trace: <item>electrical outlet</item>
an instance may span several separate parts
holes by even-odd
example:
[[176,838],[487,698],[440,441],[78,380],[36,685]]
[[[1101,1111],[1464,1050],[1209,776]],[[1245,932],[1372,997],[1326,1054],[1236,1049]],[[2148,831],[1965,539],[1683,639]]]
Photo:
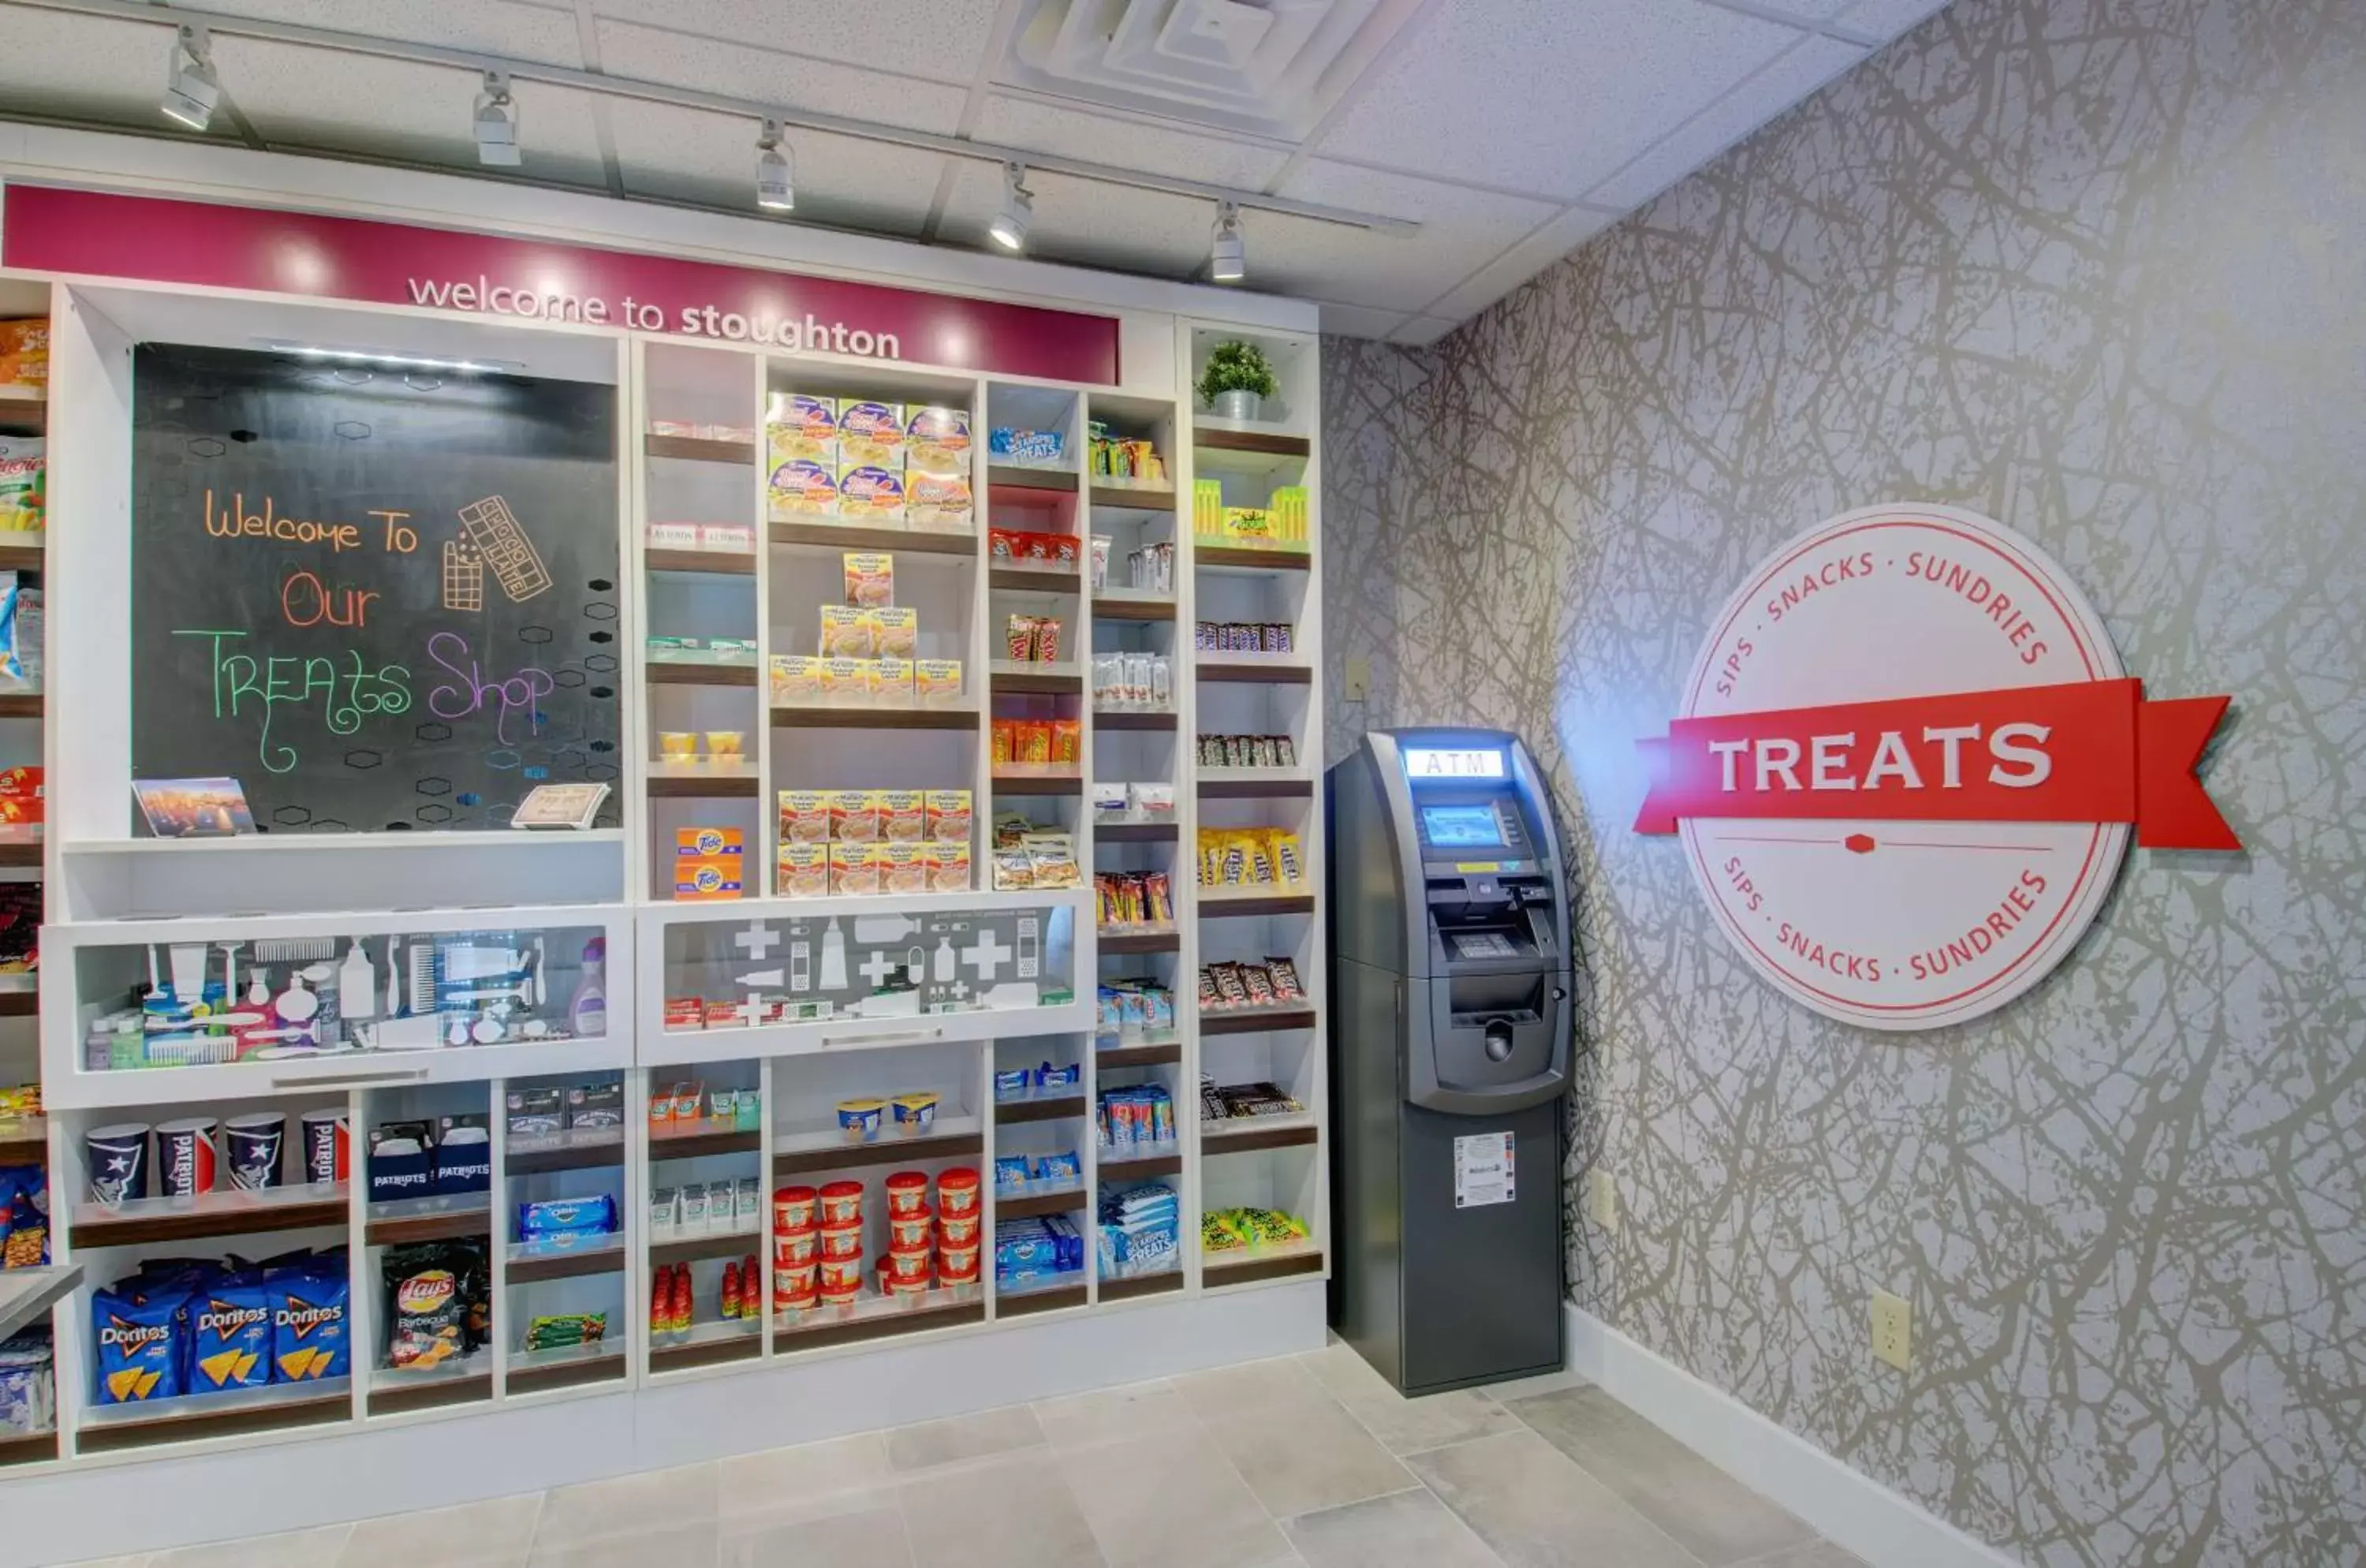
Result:
[[1612,1172],[1599,1166],[1589,1169],[1587,1196],[1589,1215],[1594,1224],[1606,1233],[1616,1234],[1620,1226],[1617,1193]]
[[1872,1294],[1870,1314],[1873,1353],[1877,1359],[1900,1371],[1910,1371],[1911,1314],[1909,1301],[1881,1289]]
[[1350,657],[1345,660],[1343,700],[1350,702],[1360,702],[1368,699],[1370,678],[1370,667],[1369,659],[1358,657]]

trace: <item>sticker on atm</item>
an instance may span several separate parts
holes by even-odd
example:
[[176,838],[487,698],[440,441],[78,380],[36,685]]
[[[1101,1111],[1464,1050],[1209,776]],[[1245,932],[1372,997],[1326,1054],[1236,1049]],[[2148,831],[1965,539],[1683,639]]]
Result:
[[1471,862],[1470,863],[1456,863],[1455,869],[1458,874],[1488,874],[1501,872],[1504,868],[1503,863],[1495,862]]

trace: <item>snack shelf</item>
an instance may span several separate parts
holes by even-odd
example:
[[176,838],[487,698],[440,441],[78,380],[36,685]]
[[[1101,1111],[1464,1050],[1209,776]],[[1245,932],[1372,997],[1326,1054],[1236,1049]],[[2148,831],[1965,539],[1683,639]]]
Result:
[[1178,952],[1181,944],[1180,931],[1173,930],[1132,931],[1103,929],[1098,934],[1098,952],[1104,955],[1117,955]]
[[988,666],[989,682],[997,694],[1079,694],[1084,687],[1081,669],[1073,662],[1050,663],[995,659]]
[[1312,557],[1308,551],[1276,548],[1262,548],[1195,542],[1193,557],[1194,566],[1202,570],[1260,573],[1278,571],[1310,572]]
[[867,1294],[848,1306],[822,1306],[773,1314],[774,1349],[783,1353],[928,1331],[983,1322],[986,1303],[976,1285],[937,1288],[913,1297],[890,1297]]
[[995,1213],[997,1220],[1026,1218],[1080,1211],[1087,1206],[1087,1190],[1081,1184],[1060,1191],[1005,1196],[997,1195],[995,1201]]
[[1033,1281],[1015,1287],[997,1286],[996,1309],[997,1318],[1010,1318],[1083,1307],[1087,1302],[1087,1285],[1081,1280],[1082,1270],[1076,1270],[1073,1280],[1068,1276],[1057,1276],[1049,1281]]
[[1202,1285],[1209,1290],[1322,1272],[1325,1263],[1321,1245],[1310,1240],[1292,1247],[1241,1249],[1237,1257],[1226,1253],[1202,1254]]
[[1250,425],[1243,422],[1224,421],[1203,415],[1195,420],[1192,428],[1192,443],[1199,450],[1267,455],[1285,458],[1305,459],[1311,456],[1312,448],[1309,436]]
[[645,569],[652,572],[691,573],[752,577],[756,570],[756,555],[752,552],[670,548],[650,548],[644,553]]
[[1171,1269],[1149,1274],[1104,1278],[1098,1283],[1098,1299],[1104,1303],[1180,1292],[1185,1284],[1180,1269]]
[[1151,1066],[1180,1063],[1182,1057],[1182,1045],[1179,1040],[1102,1047],[1093,1052],[1093,1058],[1102,1069]]
[[1182,1160],[1177,1145],[1167,1144],[1160,1153],[1143,1153],[1138,1145],[1135,1151],[1122,1156],[1105,1148],[1100,1153],[1096,1168],[1101,1182],[1133,1182],[1158,1177],[1180,1174]]
[[622,1128],[613,1130],[600,1129],[583,1136],[571,1133],[558,1135],[564,1141],[522,1147],[518,1140],[512,1140],[504,1149],[504,1173],[510,1177],[621,1165],[625,1157],[625,1139]]
[[384,1247],[437,1240],[490,1235],[491,1216],[490,1193],[482,1192],[402,1200],[366,1206],[364,1235],[365,1246]]
[[1136,822],[1094,822],[1092,830],[1096,842],[1159,842],[1178,840],[1180,834],[1179,826],[1172,819],[1164,821]]
[[1292,885],[1277,885],[1271,887],[1253,886],[1240,888],[1200,887],[1197,902],[1198,911],[1203,919],[1232,917],[1238,918],[1282,915],[1310,915],[1315,911],[1315,896],[1311,890]]
[[353,1411],[350,1377],[266,1385],[258,1388],[95,1406],[84,1409],[76,1434],[76,1448],[82,1453],[106,1452],[156,1444],[184,1442],[349,1421]]
[[760,1224],[727,1231],[709,1231],[692,1237],[676,1234],[660,1240],[653,1234],[648,1251],[652,1264],[666,1264],[719,1258],[736,1259],[762,1248],[767,1234]]
[[995,1122],[1000,1125],[1081,1117],[1086,1113],[1086,1097],[1080,1092],[1041,1096],[1015,1097],[995,1100]]
[[1203,1121],[1200,1124],[1200,1151],[1203,1156],[1224,1156],[1287,1147],[1312,1145],[1319,1142],[1320,1128],[1311,1112],[1291,1115],[1235,1118],[1220,1121]]
[[648,1162],[697,1159],[715,1156],[760,1152],[765,1139],[760,1129],[741,1129],[735,1127],[729,1130],[718,1128],[713,1130],[661,1134],[652,1131],[648,1138]]
[[982,1156],[984,1146],[984,1119],[975,1116],[939,1117],[930,1135],[900,1137],[885,1133],[874,1142],[851,1143],[837,1130],[785,1133],[774,1141],[772,1157],[775,1175],[831,1171],[845,1168]]
[[753,466],[757,461],[758,448],[755,443],[717,440],[650,434],[644,435],[644,454],[652,457]]
[[650,684],[677,684],[752,688],[758,685],[760,671],[755,665],[719,662],[651,661],[645,666],[645,678]]
[[1092,598],[1092,614],[1096,620],[1126,621],[1154,623],[1173,621],[1177,615],[1177,600],[1173,594],[1110,587],[1097,591]]
[[0,1437],[0,1469],[54,1461],[59,1453],[59,1435],[55,1429],[39,1433]]
[[988,488],[1029,490],[1074,493],[1079,489],[1080,475],[1073,468],[1027,466],[1017,464],[989,465],[987,475]]
[[[43,546],[15,544],[0,544],[0,569],[23,572],[39,572],[45,570],[47,551]],[[0,415],[0,423],[5,423],[5,415]]]
[[[48,1119],[44,1116],[31,1116],[0,1122],[0,1166],[46,1163],[48,1156]],[[37,999],[37,993],[0,992],[0,1000],[20,996]],[[7,1016],[7,1010],[0,1007],[0,1016]]]
[[45,710],[45,699],[41,694],[0,694],[0,718],[34,718],[41,716]]
[[957,531],[910,530],[823,523],[795,524],[775,522],[769,526],[769,540],[773,546],[805,550],[838,552],[846,550],[902,552],[976,558],[979,536],[975,530]]
[[1312,1007],[1295,1005],[1287,1007],[1246,1008],[1200,1012],[1197,1021],[1200,1036],[1259,1032],[1287,1030],[1312,1029],[1317,1026],[1317,1014]]
[[1008,591],[1073,594],[1080,594],[1085,584],[1081,570],[1072,565],[1053,569],[1037,569],[1007,564],[990,567],[988,574],[990,587]]
[[426,1370],[401,1370],[382,1366],[371,1370],[366,1398],[367,1415],[376,1418],[488,1400],[491,1398],[493,1354],[488,1348],[479,1349]]
[[775,705],[770,709],[774,728],[927,730],[975,730],[981,712],[975,705],[956,707],[896,707],[856,705]]
[[111,1206],[85,1201],[73,1205],[68,1226],[70,1244],[78,1250],[318,1228],[344,1228],[349,1222],[348,1187],[336,1185],[328,1187],[298,1186],[255,1191],[220,1190],[188,1199],[164,1197],[135,1200]]
[[758,798],[760,794],[760,775],[754,764],[724,766],[657,762],[650,764],[647,778],[647,794],[652,798]]
[[1084,780],[1079,773],[996,773],[991,779],[994,792],[1000,795],[1048,796],[1081,795]]
[[648,1371],[655,1375],[760,1358],[763,1348],[763,1318],[757,1316],[713,1321],[693,1325],[690,1330],[653,1337],[648,1354]]
[[621,1343],[605,1339],[587,1345],[568,1346],[535,1351],[513,1351],[508,1358],[504,1392],[513,1396],[550,1392],[593,1382],[623,1379],[626,1372],[626,1359]]
[[1196,656],[1194,666],[1198,678],[1204,682],[1256,683],[1309,685],[1313,682],[1314,671],[1311,663],[1289,655],[1226,654],[1202,651]]
[[1170,484],[1134,484],[1097,478],[1089,486],[1089,502],[1093,507],[1145,511],[1170,512],[1176,508],[1177,493]]
[[1173,731],[1178,728],[1179,717],[1173,710],[1132,709],[1094,709],[1094,724],[1097,728],[1113,730]]
[[1197,794],[1203,799],[1311,798],[1314,793],[1313,775],[1299,769],[1201,768],[1198,773]]
[[0,867],[17,868],[38,868],[43,864],[43,842],[39,840],[0,840]]
[[584,1235],[508,1244],[504,1256],[506,1284],[514,1285],[620,1271],[626,1264],[624,1234],[620,1231]]

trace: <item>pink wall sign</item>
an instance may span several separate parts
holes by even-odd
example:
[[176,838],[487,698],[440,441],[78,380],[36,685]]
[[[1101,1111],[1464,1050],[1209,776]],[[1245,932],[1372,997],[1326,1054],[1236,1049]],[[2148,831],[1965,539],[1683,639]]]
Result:
[[1119,325],[1115,318],[639,254],[331,216],[14,184],[6,186],[0,266],[427,308],[460,314],[579,321],[647,332],[1098,384],[1117,383]]

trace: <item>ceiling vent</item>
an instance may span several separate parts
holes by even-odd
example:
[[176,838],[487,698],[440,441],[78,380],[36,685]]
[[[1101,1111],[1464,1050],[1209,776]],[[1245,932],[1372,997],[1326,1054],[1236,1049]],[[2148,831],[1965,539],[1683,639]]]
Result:
[[1020,21],[997,79],[1003,85],[1077,101],[1299,143],[1402,28],[1424,9],[1424,0],[1024,0]]

